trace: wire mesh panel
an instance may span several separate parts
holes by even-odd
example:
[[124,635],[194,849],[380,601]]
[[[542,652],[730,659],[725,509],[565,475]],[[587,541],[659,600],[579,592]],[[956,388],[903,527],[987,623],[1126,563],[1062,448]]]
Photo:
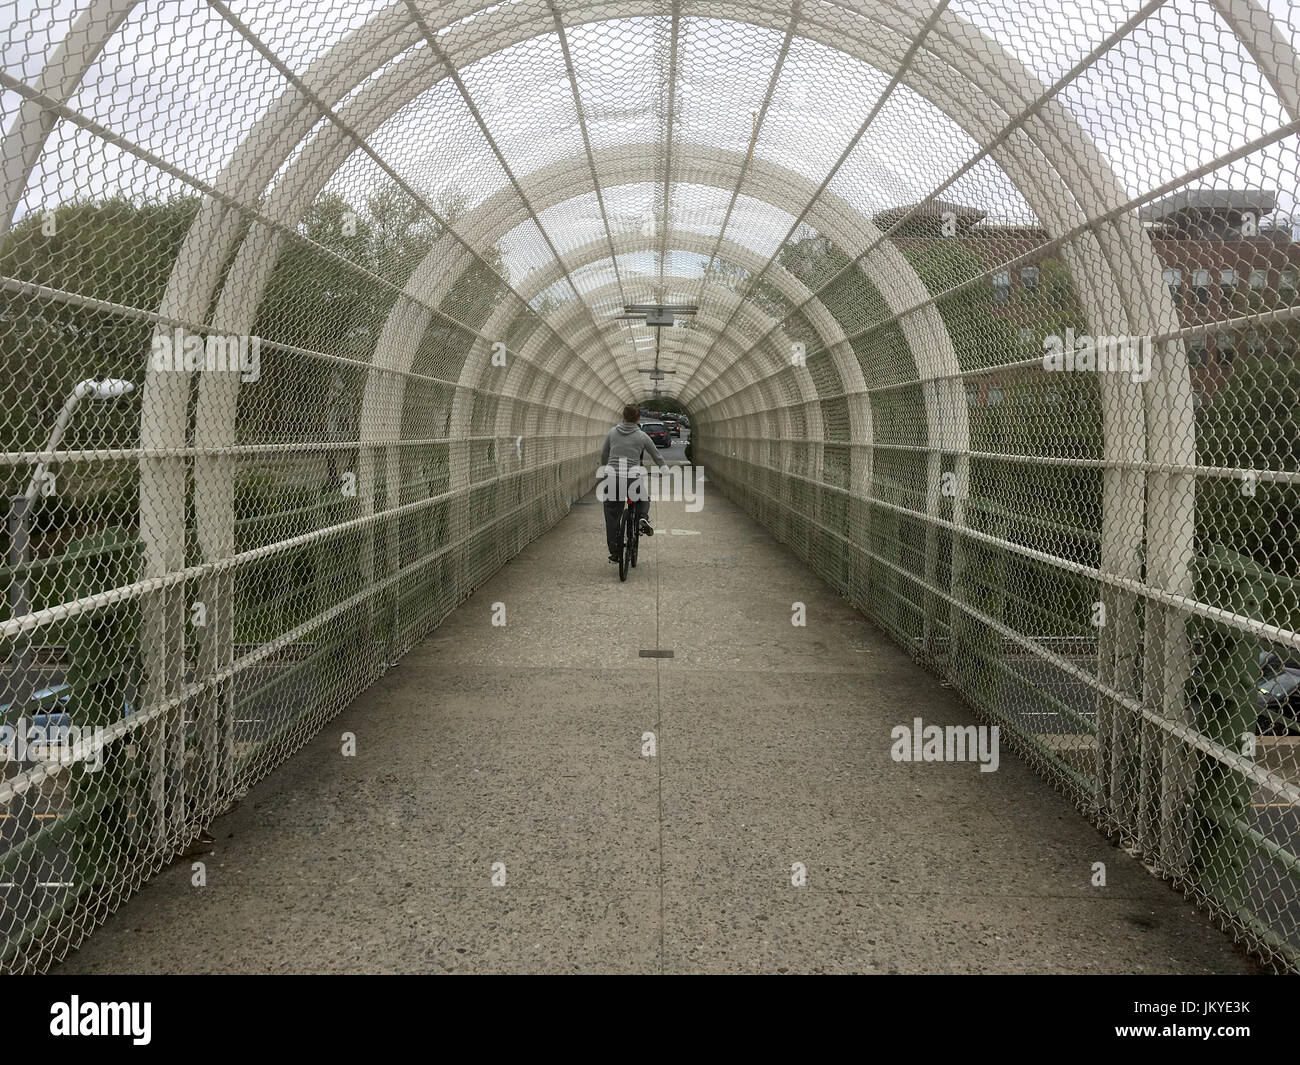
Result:
[[[0,342],[6,521],[0,655],[0,969],[46,969],[543,530],[591,485],[600,438],[625,402],[651,397],[650,358],[692,413],[693,454],[710,478],[992,721],[1087,813],[1281,968],[1300,952],[1296,809],[1300,794],[1300,364],[1297,360],[1297,19],[1287,5],[1244,0],[1120,0],[752,5],[718,0],[282,3],[260,0],[3,0]],[[642,304],[687,303],[698,311],[658,330],[621,312]]]

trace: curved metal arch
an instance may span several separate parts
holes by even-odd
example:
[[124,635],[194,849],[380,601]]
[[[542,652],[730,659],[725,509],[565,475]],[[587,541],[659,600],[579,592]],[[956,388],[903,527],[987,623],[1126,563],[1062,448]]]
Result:
[[[793,383],[799,398],[799,404],[810,412],[809,417],[820,427],[819,397],[812,381],[807,375],[797,373],[791,365],[788,354],[776,349],[766,352],[759,348],[746,348],[741,341],[732,338],[727,341],[734,349],[761,356],[769,354],[772,364],[781,364],[786,372],[780,376]],[[738,309],[741,313],[756,319],[756,324],[766,323],[773,320],[751,303],[725,289],[719,289],[715,298],[725,305],[724,309]],[[703,304],[695,319],[698,328],[717,334],[722,330],[729,319]],[[767,382],[768,375],[760,373],[760,367],[746,364],[746,371],[753,382]],[[594,295],[617,291],[617,283],[611,282],[595,290]],[[565,316],[577,316],[576,308],[567,308],[557,319],[557,324],[564,324]],[[686,281],[691,279],[679,275],[665,274],[675,280]],[[783,423],[780,428],[784,433],[789,426]]]
[[[665,235],[669,249],[707,255],[718,243],[715,237],[670,228]],[[570,269],[579,269],[609,260],[610,240],[599,238],[565,253]],[[819,302],[809,315],[809,320],[827,348],[846,342],[842,327]],[[725,238],[721,243],[719,259],[750,271],[759,268],[767,262],[763,255]],[[807,286],[779,266],[774,272],[774,286],[791,305],[812,293]],[[559,267],[549,264],[525,279],[523,290],[531,298],[559,280]],[[612,240],[616,255],[636,251],[644,239],[632,234],[621,234]],[[729,287],[703,279],[704,285],[724,301],[747,302]],[[589,327],[565,333],[579,342],[586,342]],[[850,368],[845,367],[843,373],[852,383],[861,384],[860,366],[855,383]],[[675,275],[685,283],[701,284],[700,277]],[[611,291],[610,286],[601,286],[587,293],[591,297]],[[688,333],[683,339],[688,344],[695,339]],[[570,324],[567,313],[563,319],[567,330]],[[618,328],[611,322],[608,329]],[[776,320],[764,316],[768,322]]]
[[[818,229],[852,254],[877,245],[858,267],[880,293],[893,314],[921,304],[920,312],[900,318],[900,326],[916,361],[919,379],[950,381],[960,370],[944,321],[934,305],[924,305],[930,296],[911,264],[891,242],[882,241],[874,224],[835,196],[825,194],[809,218]],[[674,151],[684,167],[736,183],[745,172],[769,186],[798,189],[810,199],[816,185],[801,175],[762,160],[707,146],[679,145]],[[953,385],[926,391],[926,409],[929,438],[941,449],[962,453],[968,450],[969,431],[964,400]],[[862,394],[865,403],[862,409],[850,405],[858,432],[871,425],[870,401],[857,359],[830,312],[818,300],[804,309],[816,328],[839,333],[828,349],[847,393]],[[543,210],[572,197],[572,163],[561,161],[529,175],[525,185],[530,201]],[[507,213],[511,198],[503,192],[487,200],[467,216],[482,240],[495,242],[506,229],[525,220],[525,212]],[[617,156],[628,184],[654,177],[657,164],[652,144],[608,149],[595,155]],[[455,249],[449,246],[434,249],[407,284],[422,285],[422,275],[442,266]],[[648,239],[623,233],[612,238],[615,246],[630,250],[648,246]],[[857,484],[870,484],[870,458],[863,472],[853,476]],[[547,272],[535,287],[538,292],[558,278]],[[476,220],[479,212],[496,225],[488,229]],[[762,257],[746,249],[747,261],[760,261]],[[931,505],[938,510],[937,487]],[[964,518],[964,507],[959,507],[958,518]],[[966,486],[963,465],[962,498]],[[936,484],[939,456],[935,454]]]
[[[862,268],[895,313],[924,299],[929,294],[908,261],[889,243],[863,261]],[[941,317],[932,306],[917,321],[909,317],[903,325],[914,354],[919,354],[918,373],[925,379],[957,372],[956,358]],[[504,189],[468,213],[461,222],[480,236],[482,244],[495,243],[507,229],[526,220],[526,211],[508,212],[518,201]],[[572,198],[572,162],[565,159],[528,176],[523,187],[534,208],[543,210]],[[814,219],[833,240],[857,253],[877,232],[874,225],[843,203],[837,212],[831,199],[826,222],[820,209]],[[863,409],[854,408],[853,427],[860,433],[868,432],[872,422],[869,399],[856,357],[836,326],[839,336],[829,349],[845,389],[867,397]],[[702,146],[681,146],[675,153],[705,174],[719,175],[738,181],[747,162],[743,155]],[[950,446],[968,451],[964,403],[952,410],[927,391],[926,411],[931,439],[942,445],[941,433],[961,438]],[[409,276],[406,291],[419,291],[439,277],[457,274],[455,243],[444,239]],[[629,183],[654,175],[658,167],[653,146],[643,146],[643,152],[622,147],[595,154],[597,168],[605,154],[619,158]],[[802,176],[763,161],[748,160],[750,171],[774,184],[800,187],[811,196],[814,185]],[[476,383],[490,362],[482,351],[467,364],[461,383]],[[815,327],[828,329],[835,319],[822,307],[808,311]],[[645,244],[645,238],[624,234],[612,239],[616,248],[625,243],[629,251]],[[538,293],[558,278],[558,263],[532,286]],[[452,423],[456,434],[468,432],[467,413],[458,407]],[[820,429],[820,407],[805,397],[806,415]],[[863,486],[870,483],[870,457],[853,480]],[[404,328],[384,326],[383,336],[405,334]],[[808,472],[820,473],[820,452]],[[870,443],[861,436],[851,438],[854,443]],[[937,487],[932,504],[938,509]],[[487,326],[489,333],[499,332],[494,325]],[[572,251],[564,257],[573,263]]]
[[[519,359],[507,370],[501,392],[503,398],[497,409],[494,433],[499,437],[508,437],[511,433],[516,413],[509,397],[511,382],[528,373],[533,367]],[[788,435],[793,425],[783,404],[777,402],[779,398],[772,390],[770,407],[753,415],[773,434]],[[799,406],[807,411],[805,419],[817,417],[818,401],[811,388],[806,385],[801,390]],[[629,388],[626,400],[639,399],[650,393],[643,384]],[[559,324],[562,328],[564,315],[581,318],[581,310],[573,305],[561,312]],[[702,310],[706,326],[720,327],[723,321]],[[610,282],[597,291],[604,292],[617,292],[617,282]],[[687,278],[669,273],[664,276],[673,281],[687,281]],[[486,375],[490,370],[484,365],[481,372]],[[775,389],[774,385],[766,384],[767,389]],[[756,313],[756,309],[750,308],[748,313]],[[465,427],[464,414],[460,426]],[[528,345],[522,349],[526,354]]]
[[[396,4],[373,16],[364,26],[336,43],[335,48],[312,64],[311,73],[313,77],[333,68],[331,57],[340,49],[352,56],[368,56],[373,60],[379,55],[395,55],[417,42],[412,28],[405,36],[396,30],[404,24]],[[1006,69],[1016,72],[1016,65],[998,61],[1007,59],[982,33],[947,13],[934,30],[934,41],[949,39],[955,44],[960,39],[961,47],[972,48],[993,60],[982,67],[993,76],[1003,76]],[[862,4],[857,9],[863,12],[870,10],[880,24],[889,26],[902,37],[916,28],[916,23],[901,17],[890,18],[891,11],[885,4]],[[621,9],[620,5],[601,5],[588,11],[588,19],[611,17]],[[517,37],[499,28],[494,36],[474,38],[476,42],[490,41],[492,46],[500,46]],[[442,13],[451,17],[448,26],[474,9],[474,4],[458,4]],[[459,35],[464,26],[455,26],[447,33],[449,54],[458,55]],[[1032,88],[1036,83],[1020,70],[1021,78],[1004,78],[1004,84],[1012,84],[1019,80]],[[1252,18],[1272,26],[1268,16],[1257,9],[1251,12]],[[388,42],[387,53],[380,46],[380,42]],[[842,5],[840,10],[854,10],[850,5]],[[764,25],[763,20],[755,20],[753,24]],[[929,45],[926,50],[942,51]],[[486,55],[486,45],[478,50]],[[1242,9],[1249,9],[1251,5],[1241,4]],[[728,10],[728,5],[718,5]]]

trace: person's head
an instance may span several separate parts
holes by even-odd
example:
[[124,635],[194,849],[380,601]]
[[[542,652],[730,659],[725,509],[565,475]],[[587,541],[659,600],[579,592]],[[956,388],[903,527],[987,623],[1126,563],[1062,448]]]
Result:
[[628,405],[623,408],[622,413],[623,421],[627,423],[639,423],[639,408],[634,405]]

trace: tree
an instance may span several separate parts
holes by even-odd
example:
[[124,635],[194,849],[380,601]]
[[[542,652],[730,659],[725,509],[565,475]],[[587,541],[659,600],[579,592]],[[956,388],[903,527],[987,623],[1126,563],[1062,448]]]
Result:
[[[1300,470],[1300,365],[1295,359],[1237,356],[1221,386],[1206,398],[1198,415],[1197,442],[1198,464],[1223,468],[1286,471]],[[1206,554],[1215,543],[1247,556],[1275,574],[1293,576],[1300,573],[1300,546],[1294,532],[1300,524],[1300,489],[1296,485],[1238,476],[1201,478],[1198,482],[1197,512],[1198,553]]]
[[[0,246],[0,273],[44,286],[131,307],[153,310],[159,305],[177,253],[199,206],[197,197],[184,196],[162,201],[135,202],[122,195],[103,200],[70,202],[46,214],[29,215],[15,226]],[[33,450],[44,446],[56,414],[75,384],[87,377],[103,374],[138,380],[145,367],[154,325],[135,317],[79,307],[53,299],[4,292],[0,294],[0,354],[6,379],[5,404],[0,413],[0,442],[6,450]],[[138,395],[117,402],[91,419],[75,419],[64,440],[67,448],[133,445],[139,418]],[[12,492],[24,470],[10,467],[7,491]]]

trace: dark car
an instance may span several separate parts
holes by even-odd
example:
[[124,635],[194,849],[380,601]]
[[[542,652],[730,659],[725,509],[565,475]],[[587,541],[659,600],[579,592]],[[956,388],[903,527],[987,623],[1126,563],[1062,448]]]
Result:
[[671,436],[676,437],[681,437],[681,428],[679,423],[674,419],[669,418],[664,420],[664,424],[666,425]]
[[1294,726],[1300,719],[1300,664],[1293,660],[1284,663],[1278,655],[1267,652],[1260,655],[1261,676],[1256,686],[1256,704],[1261,713],[1261,719],[1274,726]]
[[671,440],[667,426],[663,422],[653,421],[647,421],[640,424],[641,429],[646,433],[657,447],[665,447],[670,446]]

